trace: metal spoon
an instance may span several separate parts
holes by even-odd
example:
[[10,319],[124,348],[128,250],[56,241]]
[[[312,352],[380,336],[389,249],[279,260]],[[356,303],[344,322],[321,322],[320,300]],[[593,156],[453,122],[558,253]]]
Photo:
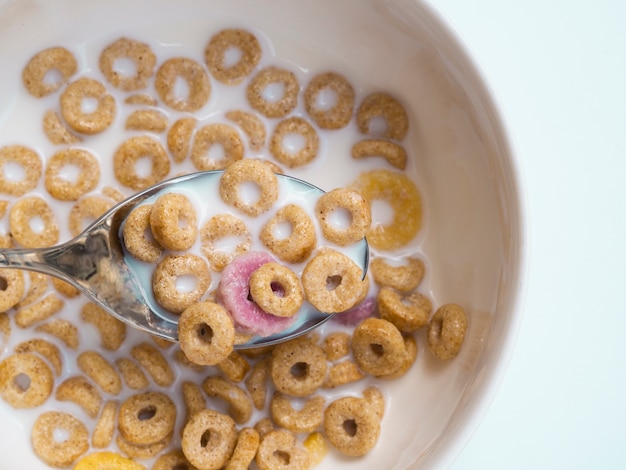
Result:
[[[153,298],[150,275],[140,264],[125,252],[121,235],[122,224],[134,207],[163,193],[178,189],[201,192],[201,201],[214,201],[222,171],[208,171],[181,176],[160,183],[140,192],[116,205],[88,227],[81,235],[61,245],[37,249],[0,249],[0,268],[11,268],[35,271],[59,278],[74,286],[108,312],[131,326],[157,336],[171,340],[178,340],[178,316],[162,308]],[[237,350],[279,343],[303,334],[327,321],[332,315],[320,312],[305,302],[295,322],[286,330],[268,337],[254,337],[247,342],[236,346]],[[293,177],[277,174],[282,189],[286,188],[290,196],[319,198],[324,191],[306,182]],[[364,238],[345,253],[366,273],[369,260],[369,252],[367,243]]]

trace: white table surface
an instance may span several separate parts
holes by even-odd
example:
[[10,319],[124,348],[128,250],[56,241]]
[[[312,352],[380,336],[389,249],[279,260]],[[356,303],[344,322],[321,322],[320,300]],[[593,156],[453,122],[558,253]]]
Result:
[[521,2],[497,0],[429,0],[464,43],[492,89],[511,134],[514,148],[521,163],[529,216],[530,266],[526,284],[525,313],[513,355],[499,391],[476,432],[454,464],[453,469],[603,469],[626,468],[626,194],[626,2],[622,0],[586,2],[578,0],[528,0]]

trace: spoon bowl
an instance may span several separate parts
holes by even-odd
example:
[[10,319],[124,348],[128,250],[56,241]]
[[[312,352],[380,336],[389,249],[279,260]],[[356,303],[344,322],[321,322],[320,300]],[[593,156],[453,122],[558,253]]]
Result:
[[[209,201],[213,198],[223,170],[217,170],[188,174],[164,181],[142,191],[116,205],[94,222],[82,233],[68,242],[51,247],[32,249],[0,249],[0,267],[35,271],[56,277],[74,286],[109,313],[133,327],[147,332],[158,337],[178,341],[178,315],[169,312],[157,303],[152,293],[150,274],[142,264],[133,259],[125,249],[121,233],[124,221],[135,207],[156,198],[167,192],[180,189],[199,193],[202,200]],[[254,336],[246,342],[235,346],[237,350],[280,343],[306,333],[328,320],[336,312],[320,312],[305,301],[292,325],[283,331],[267,337]],[[302,198],[319,198],[325,191],[307,182],[290,176],[277,174],[277,178],[289,192]],[[369,248],[365,238],[344,251],[362,270],[365,277],[369,261]]]

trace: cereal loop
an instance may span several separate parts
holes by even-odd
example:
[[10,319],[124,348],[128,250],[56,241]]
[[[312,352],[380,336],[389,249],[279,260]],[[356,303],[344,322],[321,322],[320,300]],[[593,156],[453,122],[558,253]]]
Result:
[[[34,452],[47,464],[53,467],[67,467],[89,449],[89,433],[85,425],[80,421],[67,413],[56,411],[51,411],[41,414],[36,420],[32,428],[31,440]],[[68,436],[60,441],[55,437],[60,432]]]
[[[276,176],[267,165],[262,162],[257,160],[245,159],[234,163],[225,170],[220,179],[219,188],[220,196],[224,202],[247,215],[254,217],[269,210],[278,198],[278,181]],[[250,183],[256,185],[260,191],[260,195],[256,200],[250,201],[241,195],[242,190],[241,186]]]
[[240,388],[236,385],[218,376],[212,376],[205,379],[202,384],[202,388],[208,396],[223,399],[228,405],[228,410],[229,414],[236,423],[241,424],[245,423],[251,419],[253,405],[251,399],[244,390]]
[[239,126],[248,137],[250,149],[256,152],[260,152],[265,143],[266,135],[266,131],[264,123],[256,114],[239,110],[234,110],[226,113],[225,117]]
[[377,441],[380,433],[380,418],[376,410],[364,398],[344,397],[336,400],[327,407],[324,413],[324,430],[331,444],[343,454],[356,457],[365,455],[373,448]]
[[403,294],[388,287],[384,287],[379,290],[377,299],[379,314],[381,318],[394,324],[401,332],[408,333],[412,332],[427,324],[432,310],[432,304],[425,296],[417,292],[410,294]]
[[303,291],[298,276],[289,268],[280,264],[271,262],[262,265],[253,272],[250,278],[250,294],[253,300],[266,312],[276,316],[285,317],[290,317],[294,315],[299,311],[303,301]]
[[5,312],[19,303],[24,294],[25,286],[24,276],[23,271],[11,269],[2,269],[0,272],[0,286],[2,287],[0,290],[0,312]]
[[130,351],[131,356],[145,369],[157,385],[164,387],[169,387],[174,381],[175,377],[174,372],[168,361],[157,348],[145,342],[133,346]]
[[364,372],[375,376],[390,375],[398,370],[406,356],[406,350],[403,338],[399,330],[390,322],[377,318],[368,318],[360,323],[354,330],[351,345],[355,361]]
[[325,400],[322,396],[314,396],[307,398],[303,405],[296,410],[292,405],[288,397],[277,392],[273,397],[270,404],[270,411],[272,418],[277,425],[295,433],[311,432],[317,429],[322,423]]
[[131,211],[129,215],[124,222],[122,232],[124,244],[126,248],[132,256],[141,261],[152,263],[156,263],[160,257],[163,251],[163,247],[148,234],[152,234],[150,227],[150,217],[152,210],[152,204],[142,204]]
[[[280,118],[285,116],[291,112],[297,105],[297,99],[300,87],[296,77],[292,72],[274,66],[270,66],[258,72],[256,76],[249,82],[247,89],[247,99],[251,106],[257,111],[269,118]],[[271,85],[276,86],[276,84],[282,85],[282,95],[278,98],[270,99],[266,96],[267,88]]]
[[[202,252],[209,262],[211,267],[214,271],[221,272],[235,257],[240,255],[249,251],[252,243],[252,238],[245,223],[240,219],[230,214],[217,214],[208,220],[201,229],[200,234]],[[229,249],[221,248],[218,243],[223,240],[235,238],[237,242],[235,246]]]
[[125,128],[128,130],[145,131],[157,133],[164,132],[168,126],[168,120],[166,115],[160,111],[155,109],[141,109],[132,112],[128,117],[125,124]]
[[[37,196],[30,196],[18,200],[11,208],[9,216],[10,227],[11,233],[15,241],[25,248],[38,248],[51,246],[57,243],[59,239],[59,228],[55,219],[54,213],[45,200]],[[40,220],[43,224],[42,228],[36,231],[32,228],[31,223],[34,218],[36,222]]]
[[124,440],[132,444],[143,445],[153,444],[167,437],[173,430],[176,418],[176,405],[165,393],[157,392],[145,392],[131,396],[121,404],[118,416],[118,428]]
[[72,208],[69,215],[69,227],[71,235],[75,237],[79,235],[85,228],[111,208],[113,206],[113,202],[105,198],[97,196],[86,196],[78,201]]
[[102,402],[102,396],[95,387],[83,376],[73,376],[62,382],[57,388],[55,394],[55,398],[59,401],[69,401],[81,407],[86,414],[92,418],[96,418],[100,410]]
[[194,206],[187,196],[183,194],[170,192],[158,197],[152,206],[150,214],[150,225],[151,231],[154,237],[159,244],[166,249],[176,251],[185,251],[191,248],[196,241],[198,229],[197,222],[197,215]]
[[258,466],[259,470],[273,470],[278,468],[288,470],[299,470],[309,468],[309,459],[308,452],[304,449],[298,446],[296,437],[292,432],[283,429],[271,431],[262,437],[255,460]]
[[235,330],[232,319],[223,307],[215,303],[209,302],[200,302],[192,305],[183,311],[179,320],[179,340],[181,349],[192,362],[202,365],[214,365],[226,359],[233,350]]
[[[328,241],[342,246],[346,246],[355,243],[364,238],[370,227],[371,221],[371,216],[370,207],[368,203],[358,192],[344,188],[337,188],[321,196],[316,203],[316,214],[324,236]],[[348,226],[344,228],[344,221],[335,221],[344,215],[342,212],[347,212],[347,220]]]
[[33,338],[17,345],[15,348],[15,353],[28,353],[32,352],[38,354],[46,359],[50,365],[52,365],[57,376],[61,374],[62,370],[62,357],[61,350],[54,344],[46,340],[39,338]]
[[307,338],[299,338],[279,344],[273,349],[270,370],[270,374],[277,390],[287,395],[300,397],[309,395],[315,391],[323,382],[326,374],[327,366],[326,358],[322,348]]
[[199,468],[219,470],[231,456],[236,445],[237,432],[234,420],[228,416],[209,409],[205,409],[193,415],[184,426],[181,444],[183,453],[192,466]]
[[77,327],[67,320],[59,319],[54,319],[46,323],[36,327],[35,331],[49,334],[57,338],[64,343],[65,346],[70,349],[77,349],[79,345],[79,339]]
[[43,129],[50,142],[56,145],[75,144],[81,142],[82,138],[72,133],[62,120],[60,115],[55,111],[49,110],[44,114],[43,121]]
[[[45,187],[49,194],[54,198],[63,201],[75,201],[85,194],[93,190],[97,186],[100,176],[100,169],[98,161],[92,154],[82,149],[72,148],[57,152],[48,160],[45,172]],[[76,167],[79,171],[78,175],[69,179],[64,176],[64,170],[67,171]]]
[[[41,159],[36,152],[22,145],[13,145],[0,148],[0,192],[11,195],[20,196],[35,188],[37,185],[42,172],[42,164]],[[22,169],[24,176],[18,180],[14,180],[8,167],[14,164],[18,165]]]
[[154,464],[151,470],[195,470],[189,463],[180,449],[177,449],[160,455]]
[[407,154],[403,147],[395,143],[381,139],[369,139],[356,143],[352,148],[352,157],[355,159],[361,159],[369,157],[382,157],[390,164],[395,167],[401,169],[405,169],[407,161]]
[[[408,117],[404,108],[397,99],[386,93],[380,92],[369,94],[362,102],[357,111],[356,120],[359,131],[364,134],[369,134],[378,135],[396,140],[402,140],[406,135],[408,128]],[[383,129],[378,129],[372,126],[372,120],[376,118],[380,118],[384,119],[385,125]]]
[[[108,82],[115,87],[125,91],[134,91],[146,88],[150,79],[153,74],[156,63],[156,57],[149,45],[127,38],[121,38],[106,47],[102,52],[99,59],[99,67]],[[129,59],[133,62],[135,69],[134,74],[130,74],[116,70],[116,62],[121,59]]]
[[123,343],[126,337],[126,324],[111,315],[99,306],[91,302],[87,302],[81,309],[81,318],[84,322],[93,324],[97,328],[100,335],[101,344],[105,349],[113,351],[117,350]]
[[[282,261],[289,263],[299,263],[304,261],[309,258],[317,243],[317,238],[314,224],[311,219],[306,210],[294,204],[290,204],[280,208],[277,212],[263,227],[261,231],[260,238],[265,247]],[[285,236],[281,236],[278,228],[283,224],[288,224],[290,231],[289,235]]]
[[[288,167],[293,168],[303,166],[310,162],[318,155],[319,147],[319,138],[317,132],[309,122],[302,118],[297,116],[292,116],[278,123],[274,130],[270,140],[270,151],[274,158]],[[292,150],[291,146],[287,146],[285,141],[287,137],[292,135],[297,135],[304,138],[304,145]]]
[[16,353],[5,358],[0,364],[0,397],[14,408],[34,408],[45,402],[51,394],[54,384],[54,378],[51,369],[42,359],[31,353]]
[[[204,68],[199,64],[191,59],[182,57],[178,57],[166,60],[160,67],[157,72],[155,82],[155,88],[160,98],[166,105],[175,110],[193,112],[200,110],[207,102],[209,98],[211,89],[209,78]],[[176,94],[175,87],[178,76],[185,80],[189,91],[188,96],[180,97]]]
[[[62,47],[53,47],[41,51],[31,58],[22,73],[22,77],[23,83],[29,93],[35,97],[40,98],[56,91],[76,73],[77,69],[77,63],[72,53],[68,50]],[[56,71],[60,75],[59,78],[50,82],[47,75],[52,71]]]
[[378,257],[370,261],[369,269],[376,284],[392,288],[402,292],[410,292],[417,288],[423,279],[425,272],[425,266],[423,261],[415,257],[409,257],[404,260],[403,264],[396,265],[392,264],[384,258]]
[[104,406],[93,431],[92,438],[92,446],[98,448],[103,448],[109,446],[109,445],[113,439],[115,431],[117,419],[117,403],[114,401],[109,401]]
[[[261,55],[261,47],[256,37],[250,32],[240,29],[227,29],[219,32],[211,38],[205,50],[205,60],[210,72],[214,78],[223,83],[230,85],[235,85],[240,83],[249,75],[259,62]],[[237,62],[231,65],[227,63],[227,55],[232,48],[237,49],[240,53],[240,57]]]
[[[114,171],[116,179],[123,185],[137,191],[144,189],[164,179],[170,173],[170,164],[168,156],[164,148],[158,141],[147,136],[138,136],[129,138],[118,147],[114,155]],[[152,161],[151,170],[150,174],[143,176],[137,171],[137,162],[144,157],[149,157]]]
[[[199,301],[211,284],[211,275],[206,262],[198,256],[190,254],[183,255],[168,255],[158,264],[153,276],[152,284],[156,301],[164,308],[174,313],[180,313],[188,307]],[[188,290],[182,290],[177,287],[177,280],[186,276],[194,277],[196,281],[194,286]]]
[[[339,129],[347,126],[352,117],[355,101],[355,93],[353,88],[346,78],[339,74],[332,72],[318,74],[313,78],[304,91],[304,96],[305,108],[310,117],[314,120],[319,127],[323,129]],[[319,101],[324,98],[321,96],[326,90],[330,90],[334,95],[334,101],[330,107],[325,106]]]
[[231,457],[224,467],[224,470],[247,470],[250,466],[257,452],[260,441],[259,433],[253,428],[243,428],[239,433],[234,451]]
[[[116,114],[116,106],[115,99],[107,91],[104,85],[96,80],[88,78],[81,78],[67,86],[60,98],[61,114],[69,126],[76,131],[81,133],[90,135],[100,133],[109,127],[112,123]],[[83,111],[83,104],[85,100],[90,100],[92,99],[98,102],[96,110],[89,112]]]
[[[204,126],[197,131],[194,138],[191,153],[191,160],[197,170],[206,171],[223,169],[244,157],[244,151],[243,144],[239,135],[235,129],[228,125],[217,123]],[[223,150],[223,157],[218,160],[211,158],[209,151],[216,145],[220,145]]]
[[172,125],[167,134],[167,146],[175,162],[180,163],[186,159],[189,153],[191,145],[191,141],[197,121],[195,117],[184,117],[179,119]]
[[448,360],[457,356],[464,341],[468,325],[467,317],[463,308],[455,304],[447,304],[438,308],[430,322],[428,330],[428,346],[431,352],[438,358],[442,360]]
[[99,353],[95,351],[83,351],[77,358],[77,364],[82,371],[106,393],[114,395],[119,394],[122,388],[121,378],[113,366]]

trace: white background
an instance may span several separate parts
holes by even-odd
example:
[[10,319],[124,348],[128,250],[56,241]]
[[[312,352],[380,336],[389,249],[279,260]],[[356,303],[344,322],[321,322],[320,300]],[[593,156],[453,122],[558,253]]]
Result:
[[429,0],[466,47],[491,88],[512,137],[512,144],[520,161],[527,202],[530,259],[523,320],[516,347],[498,393],[476,432],[454,464],[453,469],[626,469],[626,1],[528,0],[517,2],[498,0]]

